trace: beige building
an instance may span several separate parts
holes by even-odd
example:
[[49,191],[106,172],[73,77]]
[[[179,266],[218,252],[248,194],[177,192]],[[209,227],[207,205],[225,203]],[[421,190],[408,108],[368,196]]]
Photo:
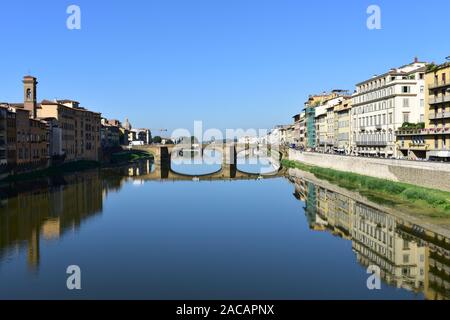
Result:
[[334,110],[335,114],[335,148],[339,153],[352,154],[352,145],[353,137],[351,127],[351,120],[352,98],[346,98],[336,106]]
[[78,102],[70,100],[59,100],[55,101],[43,100],[37,110],[38,117],[46,119],[51,118],[57,119],[62,130],[62,149],[67,161],[86,160],[98,161],[100,157],[101,147],[100,137],[101,117],[101,113],[92,112],[80,107]]
[[6,109],[7,121],[6,120],[7,132],[5,137],[6,143],[6,149],[8,168],[20,171],[38,168],[45,168],[48,164],[48,132],[45,122],[35,119],[30,118],[30,111],[25,109],[22,104],[3,104],[2,109]]
[[342,102],[348,98],[348,92],[343,90],[334,90],[332,94],[329,98],[324,100],[315,108],[316,133],[316,146],[318,151],[323,152],[329,152],[336,151],[337,140],[335,126],[336,126],[337,114],[335,114],[335,108],[339,106]]
[[293,136],[293,144],[295,144],[297,148],[304,149],[306,149],[306,113],[304,110],[299,114],[298,114],[293,117],[294,121]]

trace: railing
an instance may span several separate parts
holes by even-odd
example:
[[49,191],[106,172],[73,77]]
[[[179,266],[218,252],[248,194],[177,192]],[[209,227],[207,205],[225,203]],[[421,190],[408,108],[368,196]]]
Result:
[[429,119],[432,120],[441,119],[450,118],[450,112],[441,112],[437,113],[433,113],[429,114]]
[[386,141],[356,141],[356,144],[362,146],[384,146],[388,145],[388,142]]
[[414,142],[410,143],[400,144],[400,149],[404,150],[407,149],[412,149],[421,150],[425,151],[428,150],[429,146],[428,144],[420,142]]
[[429,88],[430,90],[435,89],[440,87],[449,86],[450,84],[450,82],[446,81],[435,81],[434,83],[429,85]]
[[437,104],[450,102],[450,95],[443,95],[445,96],[435,97],[430,97],[429,100],[429,104],[432,105]]

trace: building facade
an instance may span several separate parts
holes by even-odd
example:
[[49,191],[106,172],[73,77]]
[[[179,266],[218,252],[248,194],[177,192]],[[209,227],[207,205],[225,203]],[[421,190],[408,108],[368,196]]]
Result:
[[101,134],[101,147],[104,149],[112,148],[120,146],[120,122],[109,121],[105,119],[102,119]]
[[426,63],[420,62],[416,59],[413,63],[391,70],[379,76],[375,76],[357,85],[355,94],[353,95],[352,122],[355,150],[357,155],[389,157],[398,157],[396,142],[396,133],[399,128],[406,124],[423,122],[425,109],[425,81]]
[[450,62],[431,69],[426,75],[426,87],[427,85],[426,98],[427,106],[425,110],[425,117],[426,125],[425,127],[427,131],[425,142],[430,146],[430,150],[427,154],[427,158],[432,158],[438,160],[443,160],[450,161]]
[[98,161],[101,153],[100,128],[101,124],[101,117],[100,113],[93,112],[79,106],[78,102],[70,100],[61,100],[55,101],[43,100],[37,110],[38,117],[44,119],[53,118],[57,120],[62,131],[62,149],[65,156],[65,160],[69,161],[86,160]]
[[353,153],[352,148],[352,139],[351,120],[352,98],[347,98],[342,101],[334,108],[335,113],[334,120],[335,118],[335,123],[334,127],[335,131],[335,139],[334,146],[336,152],[349,155]]
[[58,120],[54,118],[41,119],[46,123],[48,134],[49,152],[49,156],[52,162],[59,162],[64,159],[64,153],[62,147],[62,129],[60,128]]
[[6,108],[1,108],[0,106],[0,173],[6,170],[8,162],[7,159],[7,121],[8,109]]
[[315,106],[306,103],[305,108],[305,119],[306,141],[306,145],[307,149],[314,149],[316,145],[316,138],[315,111]]
[[347,92],[342,90],[334,90],[331,94],[326,97],[317,105],[315,109],[316,135],[316,147],[317,151],[322,152],[330,152],[335,151],[336,138],[335,135],[335,124],[336,120],[335,113],[335,109],[346,97]]
[[299,114],[298,114],[293,117],[294,121],[292,144],[296,146],[297,148],[301,149],[305,149],[306,147],[306,111],[304,110]]
[[424,159],[443,161],[450,161],[450,63],[446,63],[441,65],[430,65],[425,76],[426,86],[424,124],[416,127],[404,128],[398,130],[397,146],[401,156],[404,158],[413,160]]

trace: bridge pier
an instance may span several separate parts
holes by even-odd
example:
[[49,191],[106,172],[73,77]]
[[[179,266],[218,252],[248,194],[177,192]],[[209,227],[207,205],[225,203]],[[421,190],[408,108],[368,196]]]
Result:
[[222,164],[222,168],[223,176],[227,178],[235,178],[237,173],[237,156],[236,147],[233,145],[225,145],[223,150],[222,157],[223,157]]

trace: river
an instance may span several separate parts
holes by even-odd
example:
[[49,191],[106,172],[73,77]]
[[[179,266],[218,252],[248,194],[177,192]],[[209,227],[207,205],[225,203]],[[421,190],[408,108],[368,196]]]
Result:
[[[207,175],[217,172],[218,168],[199,169],[197,177],[186,176],[195,172],[179,165],[176,170],[155,165],[147,160],[132,166],[83,172],[62,177],[19,183],[1,188],[0,219],[0,299],[281,299],[450,299],[450,242],[447,237],[419,224],[395,216],[366,201],[296,170],[282,170],[277,173],[267,169],[256,171],[257,164],[239,167],[233,178]],[[73,264],[81,269],[81,290],[68,291],[66,268]],[[381,271],[381,290],[368,290],[368,266],[378,266]]]

